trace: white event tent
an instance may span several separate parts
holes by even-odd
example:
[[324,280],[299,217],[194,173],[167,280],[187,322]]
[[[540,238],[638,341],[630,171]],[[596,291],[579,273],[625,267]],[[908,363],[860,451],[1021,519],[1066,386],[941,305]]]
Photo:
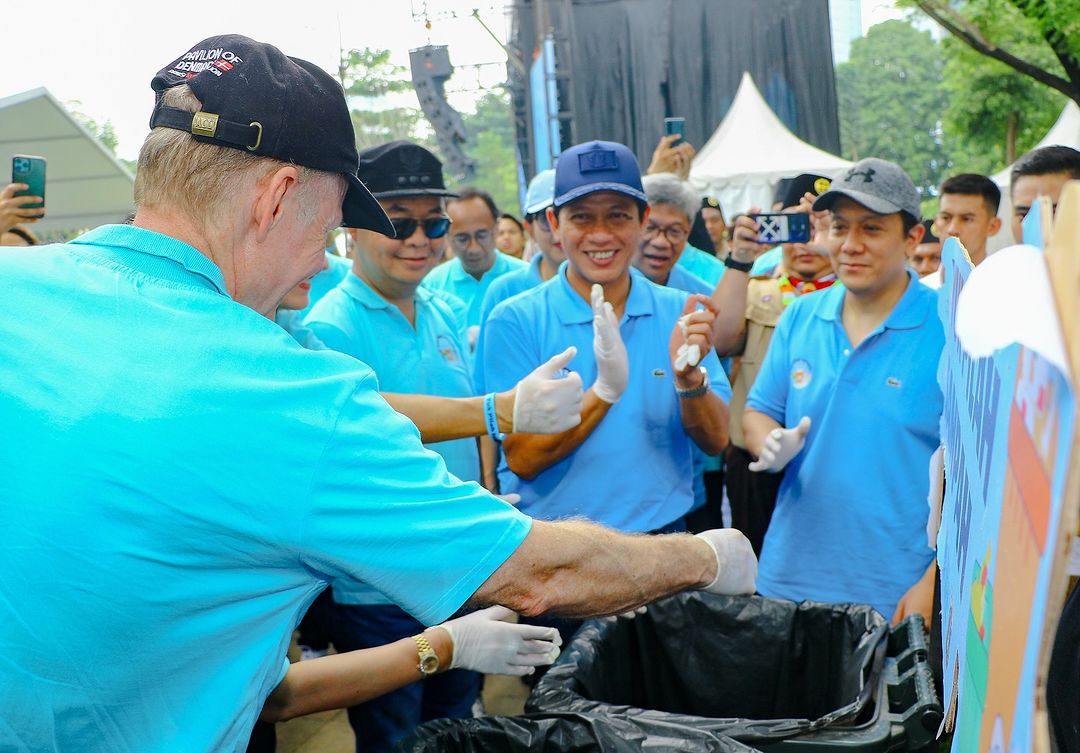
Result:
[[690,182],[703,193],[717,197],[727,217],[756,205],[768,211],[775,188],[780,179],[806,173],[833,175],[852,163],[802,141],[787,128],[769,106],[748,73],[744,72],[739,88],[729,110],[715,131],[693,160],[690,173]]
[[[14,154],[26,154],[44,157],[47,161],[46,180],[46,217],[28,226],[34,233],[47,239],[67,232],[91,228],[102,224],[123,222],[133,207],[133,175],[100,142],[81,125],[46,88],[38,88],[0,99],[0,158],[6,163],[2,169],[6,170]],[[10,172],[0,172],[0,187],[10,182]]]
[[[1055,123],[1035,148],[1040,148],[1056,145],[1062,145],[1080,149],[1080,109],[1075,102],[1069,100]],[[1002,228],[996,235],[988,240],[987,249],[989,254],[1014,243],[1010,228],[1012,209],[1010,194],[1010,165],[991,177],[1002,193],[998,215],[1002,220]],[[1016,239],[1017,244],[1021,239]]]

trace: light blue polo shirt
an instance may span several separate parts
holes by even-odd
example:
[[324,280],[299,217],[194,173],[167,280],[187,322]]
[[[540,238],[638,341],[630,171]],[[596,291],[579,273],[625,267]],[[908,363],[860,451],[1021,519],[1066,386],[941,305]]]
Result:
[[688,271],[711,286],[710,290],[715,287],[726,270],[722,260],[713,255],[687,243],[677,262],[676,266]]
[[321,350],[326,348],[325,344],[308,328],[304,326],[301,311],[283,309],[279,308],[275,315],[275,322],[293,337],[301,346],[311,350]]
[[528,268],[528,263],[496,250],[494,263],[490,269],[478,280],[464,270],[459,259],[455,258],[436,267],[424,278],[422,285],[428,288],[445,290],[462,300],[469,307],[466,322],[467,327],[479,326],[481,319],[481,309],[485,293],[493,282],[500,277],[515,270]]
[[[671,370],[668,342],[688,296],[682,291],[655,285],[635,269],[631,269],[631,286],[620,328],[629,355],[629,381],[627,390],[578,449],[528,482],[511,473],[503,459],[498,472],[502,490],[522,495],[519,509],[534,517],[548,520],[581,515],[622,531],[645,532],[661,528],[683,516],[693,505],[691,440],[682,427],[680,407]],[[574,344],[578,351],[568,368],[580,373],[586,387],[596,380],[596,366],[593,351],[593,314],[590,304],[569,286],[565,262],[556,277],[495,307],[485,327],[485,373],[488,388],[497,391],[508,389],[534,368]],[[713,390],[726,402],[731,398],[731,388],[712,351],[703,360]]]
[[[328,347],[363,361],[374,370],[382,391],[450,397],[472,396],[472,381],[465,354],[464,338],[449,307],[431,291],[418,287],[415,296],[415,327],[407,320],[398,307],[385,300],[357,275],[351,274],[323,298],[305,321],[305,326]],[[477,441],[472,437],[424,445],[442,456],[449,471],[462,480],[479,482],[481,478]],[[393,602],[369,586],[349,581],[334,581],[334,601],[349,604],[385,604]]]
[[441,457],[423,448],[416,427],[384,403],[370,368],[339,352],[306,350],[273,321],[228,298],[222,273],[207,257],[180,241],[129,225],[101,227],[68,243],[0,257],[8,304],[0,315],[0,529],[0,749],[141,751],[243,750],[266,697],[281,680],[291,632],[314,598],[333,578],[371,582],[428,625],[453,614],[522,541],[531,524],[526,517],[477,486],[451,477]]
[[856,348],[852,348],[841,321],[845,289],[838,283],[825,291],[797,298],[782,316],[746,404],[790,428],[806,414],[813,422],[803,450],[787,466],[760,559],[757,589],[766,596],[798,600],[868,603],[890,619],[901,596],[921,577],[933,557],[926,535],[929,456],[939,445],[939,421],[944,401],[935,375],[945,339],[936,308],[936,292],[920,284],[910,269],[908,287],[888,318]]
[[483,372],[483,330],[485,322],[493,309],[500,302],[543,283],[540,266],[543,257],[542,253],[537,253],[530,261],[527,267],[512,271],[495,280],[484,295],[481,307],[478,338],[474,365],[474,380],[477,394],[485,394]]
[[302,321],[323,296],[338,285],[351,272],[352,261],[328,250],[325,253],[328,265],[327,269],[323,270],[312,278],[308,306],[299,312],[298,321]]
[[[707,470],[719,470],[722,466],[722,460],[716,456],[709,456],[694,443],[691,443],[693,455],[694,479],[693,483],[694,497],[693,511],[706,504],[706,492],[703,473]],[[711,296],[714,287],[676,263],[669,273],[667,286],[688,293]],[[726,375],[728,368],[722,363]],[[690,249],[689,245],[684,251]]]

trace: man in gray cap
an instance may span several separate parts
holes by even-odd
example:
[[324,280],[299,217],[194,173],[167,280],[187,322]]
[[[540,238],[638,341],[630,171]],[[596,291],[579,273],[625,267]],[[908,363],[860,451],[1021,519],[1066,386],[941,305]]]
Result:
[[929,618],[933,584],[932,551],[926,543],[928,461],[939,444],[939,419],[944,401],[936,380],[938,358],[944,344],[943,329],[936,310],[936,293],[921,285],[905,260],[922,238],[919,195],[899,165],[873,158],[861,161],[834,180],[830,189],[815,200],[814,210],[831,210],[832,261],[841,285],[795,300],[781,317],[742,416],[748,450],[759,458],[749,469],[765,473],[786,469],[761,555],[759,591],[766,596],[803,600],[869,603],[894,621],[916,611]]

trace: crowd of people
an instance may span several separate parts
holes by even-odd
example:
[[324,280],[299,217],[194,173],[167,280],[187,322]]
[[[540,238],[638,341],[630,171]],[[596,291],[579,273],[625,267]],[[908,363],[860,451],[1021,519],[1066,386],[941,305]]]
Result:
[[[140,153],[132,221],[91,230],[68,243],[0,256],[18,319],[0,317],[0,425],[7,427],[0,468],[7,547],[0,553],[1,749],[273,750],[273,721],[346,706],[359,751],[385,751],[425,720],[473,715],[485,674],[536,675],[588,616],[623,615],[681,589],[871,605],[893,624],[913,613],[934,622],[935,564],[926,533],[929,459],[938,447],[943,397],[936,376],[945,335],[937,311],[941,238],[957,237],[977,265],[1000,227],[999,190],[987,176],[960,173],[942,182],[935,218],[923,220],[920,194],[900,165],[870,157],[835,175],[793,175],[779,185],[772,207],[725,207],[687,181],[693,146],[666,135],[644,171],[628,147],[602,139],[572,146],[529,182],[521,219],[502,211],[482,186],[448,189],[439,159],[422,145],[399,140],[358,152],[342,89],[318,67],[241,36],[207,38],[156,74],[152,130]],[[1066,180],[1080,179],[1080,151],[1050,146],[1022,157],[1012,170],[1013,236],[1036,196],[1056,201]],[[807,215],[811,236],[803,243],[760,243],[761,211]],[[15,184],[0,192],[0,230],[22,240],[39,213]],[[285,652],[298,625],[303,660],[289,665]],[[232,61],[191,69],[198,60]]]

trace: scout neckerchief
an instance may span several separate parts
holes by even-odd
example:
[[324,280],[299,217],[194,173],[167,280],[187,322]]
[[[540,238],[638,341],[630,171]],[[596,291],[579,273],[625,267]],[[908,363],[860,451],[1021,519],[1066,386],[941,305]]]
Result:
[[793,280],[787,275],[781,276],[779,280],[779,286],[781,294],[782,305],[787,308],[798,296],[830,287],[837,279],[835,274],[831,273],[815,279],[807,281],[797,279]]

